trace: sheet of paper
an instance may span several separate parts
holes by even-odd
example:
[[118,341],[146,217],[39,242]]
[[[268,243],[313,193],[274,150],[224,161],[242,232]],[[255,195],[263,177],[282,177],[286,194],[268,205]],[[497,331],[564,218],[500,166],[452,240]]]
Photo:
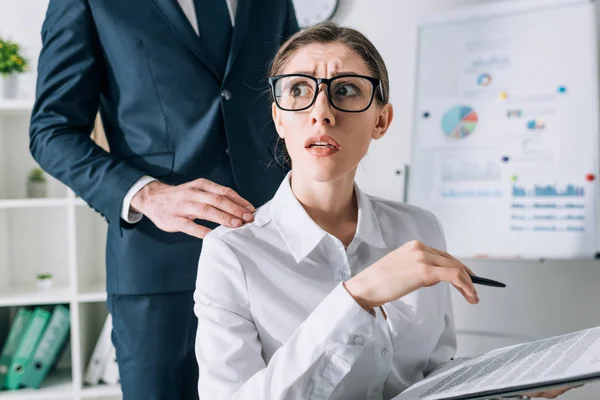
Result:
[[495,350],[450,368],[416,384],[394,398],[394,400],[435,400],[453,398],[457,396],[481,393],[496,390],[504,390],[503,393],[510,392],[510,388],[532,385],[542,387],[558,380],[582,378],[596,374],[600,376],[600,327],[590,329]]

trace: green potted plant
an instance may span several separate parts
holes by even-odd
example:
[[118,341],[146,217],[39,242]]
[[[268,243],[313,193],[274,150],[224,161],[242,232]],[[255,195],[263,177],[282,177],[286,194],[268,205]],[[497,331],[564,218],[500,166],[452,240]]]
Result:
[[8,99],[17,97],[17,75],[28,70],[28,60],[23,56],[21,47],[18,44],[0,37],[0,81],[2,88],[0,92],[0,96]]
[[52,287],[53,283],[53,275],[49,273],[40,273],[38,274],[37,275],[37,287],[40,289],[48,289]]
[[41,168],[37,167],[31,170],[28,177],[27,186],[27,198],[42,198],[46,197],[47,186],[46,185],[46,178],[44,172]]

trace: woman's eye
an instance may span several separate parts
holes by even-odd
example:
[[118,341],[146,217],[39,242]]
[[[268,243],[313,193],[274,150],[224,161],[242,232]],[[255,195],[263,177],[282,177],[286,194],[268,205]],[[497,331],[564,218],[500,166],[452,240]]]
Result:
[[304,84],[297,84],[291,88],[290,93],[293,97],[300,97],[307,96],[310,92],[310,88],[308,85]]
[[356,96],[360,94],[360,90],[355,86],[351,84],[340,84],[336,90],[335,94],[339,96]]

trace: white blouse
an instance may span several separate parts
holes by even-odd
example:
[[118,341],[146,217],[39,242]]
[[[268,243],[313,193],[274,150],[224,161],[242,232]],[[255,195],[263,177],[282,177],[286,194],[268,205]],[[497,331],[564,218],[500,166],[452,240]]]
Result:
[[194,310],[199,320],[196,342],[196,352],[200,370],[199,391],[200,399],[246,399],[250,400],[295,399],[390,399],[454,356],[456,341],[449,285],[444,283],[418,290],[396,301],[383,305],[387,321],[378,308],[375,317],[358,305],[341,284],[405,242],[417,239],[440,250],[445,248],[444,236],[437,219],[429,212],[413,206],[365,195],[355,184],[359,208],[357,231],[347,250],[339,240],[322,229],[311,219],[292,192],[288,174],[272,200],[257,210],[254,222],[235,229],[218,227],[205,238],[199,263]]

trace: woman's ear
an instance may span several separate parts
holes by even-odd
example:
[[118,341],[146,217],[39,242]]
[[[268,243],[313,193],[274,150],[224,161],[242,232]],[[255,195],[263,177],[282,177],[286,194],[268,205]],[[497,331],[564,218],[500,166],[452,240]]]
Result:
[[384,136],[388,129],[393,119],[393,108],[391,104],[387,103],[382,108],[381,112],[380,112],[373,130],[372,138],[376,140]]
[[281,115],[280,111],[277,107],[274,101],[272,104],[272,116],[276,130],[280,138],[285,139],[283,128],[281,121],[280,115]]

